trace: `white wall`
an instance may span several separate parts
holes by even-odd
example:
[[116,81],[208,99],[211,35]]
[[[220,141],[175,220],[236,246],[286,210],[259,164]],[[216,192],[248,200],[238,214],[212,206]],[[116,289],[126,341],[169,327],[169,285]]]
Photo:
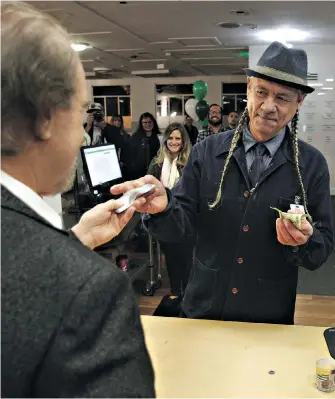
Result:
[[223,75],[221,76],[198,76],[190,77],[168,78],[143,78],[137,77],[125,79],[113,79],[87,80],[87,89],[91,99],[93,98],[93,87],[96,86],[130,85],[131,89],[132,119],[133,125],[137,126],[140,115],[145,112],[149,112],[155,115],[156,113],[156,93],[155,84],[191,84],[198,80],[203,80],[207,82],[208,86],[208,93],[205,99],[210,103],[216,103],[221,104],[221,87],[222,83],[243,83],[247,79],[243,76]]
[[[308,69],[309,73],[318,73],[318,82],[323,83],[324,87],[333,87],[333,90],[329,90],[325,91],[319,89],[307,96],[300,112],[300,129],[299,134],[301,138],[317,148],[323,153],[327,161],[329,167],[331,179],[331,189],[332,195],[335,195],[335,100],[335,82],[326,82],[327,77],[335,79],[335,45],[299,45],[295,47],[303,48],[307,53],[309,65]],[[255,66],[267,46],[251,46],[249,49],[249,63],[250,67]],[[326,95],[317,95],[322,91]]]

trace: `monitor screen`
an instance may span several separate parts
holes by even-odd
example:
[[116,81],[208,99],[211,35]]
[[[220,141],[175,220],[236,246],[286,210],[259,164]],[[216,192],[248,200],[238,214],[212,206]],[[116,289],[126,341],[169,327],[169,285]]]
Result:
[[113,181],[117,180],[122,178],[122,175],[119,163],[115,146],[116,145],[105,145],[90,147],[82,148],[82,152],[85,159],[85,161],[91,182],[92,187],[94,187]]

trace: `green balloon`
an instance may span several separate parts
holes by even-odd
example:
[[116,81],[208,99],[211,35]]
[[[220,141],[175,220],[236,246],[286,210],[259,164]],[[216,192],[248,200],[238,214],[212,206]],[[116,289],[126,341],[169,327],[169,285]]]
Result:
[[208,91],[208,87],[207,83],[201,80],[197,81],[196,81],[193,86],[193,93],[196,99],[199,100],[199,101],[204,99]]
[[205,119],[201,121],[200,122],[202,128],[207,128],[208,124],[208,118]]
[[200,120],[201,121],[205,120],[208,115],[209,110],[209,106],[208,102],[204,100],[201,100],[197,103],[196,108],[196,113]]

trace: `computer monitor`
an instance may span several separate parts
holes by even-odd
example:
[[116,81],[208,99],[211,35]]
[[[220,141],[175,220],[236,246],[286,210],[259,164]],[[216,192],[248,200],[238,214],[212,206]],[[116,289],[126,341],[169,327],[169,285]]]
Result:
[[91,189],[94,194],[99,194],[109,192],[109,188],[114,184],[116,184],[122,181],[122,174],[115,145],[111,144],[104,144],[104,145],[81,147],[81,151],[84,169]]

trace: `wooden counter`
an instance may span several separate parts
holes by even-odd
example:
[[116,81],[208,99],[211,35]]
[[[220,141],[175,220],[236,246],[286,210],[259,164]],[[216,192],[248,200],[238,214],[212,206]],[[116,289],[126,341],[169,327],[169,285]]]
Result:
[[[162,398],[229,397],[258,397],[335,398],[335,393],[328,394],[319,392],[315,386],[315,364],[318,359],[330,357],[323,335],[325,327],[290,326],[242,323],[141,316],[147,345],[155,371],[157,396]],[[269,374],[270,369],[274,371],[273,375]]]

